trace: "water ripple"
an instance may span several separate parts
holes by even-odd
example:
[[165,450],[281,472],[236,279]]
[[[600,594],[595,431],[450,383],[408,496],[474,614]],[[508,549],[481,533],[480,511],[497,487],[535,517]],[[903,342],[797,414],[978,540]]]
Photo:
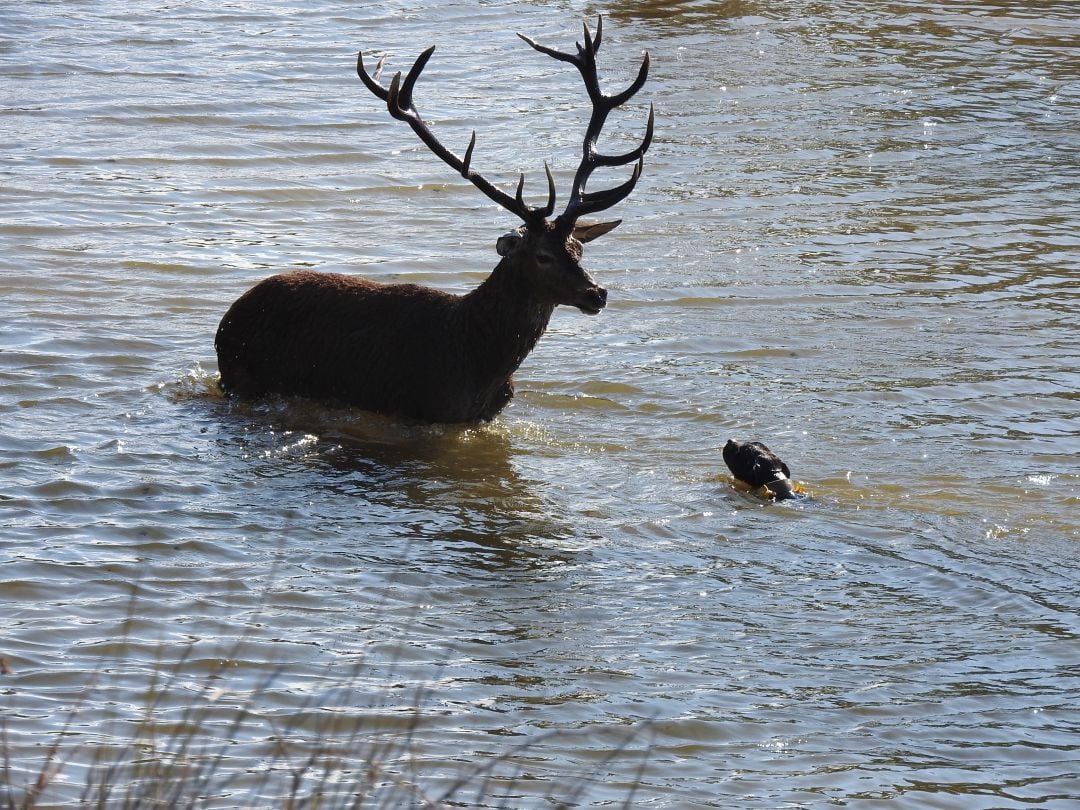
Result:
[[[638,0],[610,5],[398,1],[363,10],[328,0],[309,7],[189,4],[165,14],[149,3],[27,4],[0,10],[0,187],[0,586],[5,749],[17,789],[34,780],[53,741],[77,740],[45,800],[72,804],[108,762],[122,788],[169,783],[200,759],[217,762],[220,806],[280,806],[294,777],[333,801],[409,804],[448,793],[467,806],[634,805],[762,808],[899,803],[916,807],[1067,807],[1077,794],[1077,673],[1078,331],[1077,25],[1068,2],[1013,9],[978,2],[887,5]],[[657,102],[657,136],[619,232],[589,247],[585,263],[610,292],[610,306],[595,320],[562,310],[519,373],[515,403],[490,426],[429,429],[313,402],[228,403],[217,389],[212,336],[227,303],[268,273],[300,266],[468,290],[493,266],[507,216],[433,157],[354,80],[357,48],[402,69],[428,43],[439,48],[417,91],[426,120],[458,150],[477,129],[476,166],[509,188],[521,170],[534,190],[546,160],[564,190],[579,158],[585,106],[575,73],[522,47],[514,30],[568,48],[595,11],[605,12],[604,87],[627,80],[647,47],[654,60],[645,102],[614,114],[607,146],[633,141],[649,100]],[[800,503],[768,504],[733,488],[719,454],[727,437],[767,441],[812,494]]]

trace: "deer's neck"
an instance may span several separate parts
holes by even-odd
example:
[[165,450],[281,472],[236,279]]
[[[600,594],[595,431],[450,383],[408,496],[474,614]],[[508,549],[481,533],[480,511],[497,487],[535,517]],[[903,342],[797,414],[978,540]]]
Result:
[[504,380],[509,378],[533,348],[546,329],[554,308],[552,304],[543,302],[530,290],[520,271],[505,257],[483,283],[463,298],[461,304],[464,315],[464,323],[474,360],[483,373]]

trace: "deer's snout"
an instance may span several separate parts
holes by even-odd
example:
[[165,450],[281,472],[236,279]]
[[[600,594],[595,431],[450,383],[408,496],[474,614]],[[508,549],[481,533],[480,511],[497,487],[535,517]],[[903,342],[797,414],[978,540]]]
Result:
[[597,285],[593,284],[585,289],[580,298],[575,304],[580,311],[586,314],[592,315],[596,315],[605,307],[607,299],[607,290]]

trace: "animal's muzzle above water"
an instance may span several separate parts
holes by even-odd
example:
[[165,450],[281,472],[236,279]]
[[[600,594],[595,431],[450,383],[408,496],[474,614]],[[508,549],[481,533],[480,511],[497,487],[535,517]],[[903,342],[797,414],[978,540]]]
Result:
[[578,300],[574,304],[581,312],[591,315],[596,315],[606,306],[607,298],[607,290],[598,286],[592,286],[584,291]]

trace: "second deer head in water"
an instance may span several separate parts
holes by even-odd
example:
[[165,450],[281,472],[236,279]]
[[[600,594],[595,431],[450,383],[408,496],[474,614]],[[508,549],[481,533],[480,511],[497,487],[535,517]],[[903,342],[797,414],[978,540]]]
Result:
[[[353,276],[305,271],[290,272],[265,279],[238,299],[224,316],[215,338],[223,391],[247,399],[275,393],[341,401],[369,410],[427,422],[470,422],[491,420],[513,397],[512,375],[544,332],[556,305],[569,305],[591,315],[602,311],[608,295],[580,265],[582,244],[611,231],[620,221],[584,225],[579,218],[613,207],[634,189],[654,130],[651,106],[644,140],[631,152],[615,155],[599,153],[595,145],[609,113],[630,99],[646,82],[649,64],[647,53],[632,85],[612,96],[600,90],[595,57],[602,40],[602,20],[598,20],[595,35],[584,25],[584,41],[573,54],[551,49],[519,34],[534,49],[578,68],[593,108],[583,141],[582,155],[564,211],[553,219],[556,185],[547,165],[548,199],[541,208],[525,204],[523,174],[512,197],[471,169],[475,132],[462,159],[439,143],[412,103],[415,84],[435,48],[424,51],[404,78],[398,72],[386,88],[368,73],[358,56],[357,72],[368,89],[385,102],[392,117],[407,122],[428,148],[495,202],[521,219],[524,224],[498,239],[497,250],[502,259],[482,285],[461,297],[414,284],[379,284]],[[631,177],[620,185],[597,191],[585,190],[595,168],[635,164]]]

